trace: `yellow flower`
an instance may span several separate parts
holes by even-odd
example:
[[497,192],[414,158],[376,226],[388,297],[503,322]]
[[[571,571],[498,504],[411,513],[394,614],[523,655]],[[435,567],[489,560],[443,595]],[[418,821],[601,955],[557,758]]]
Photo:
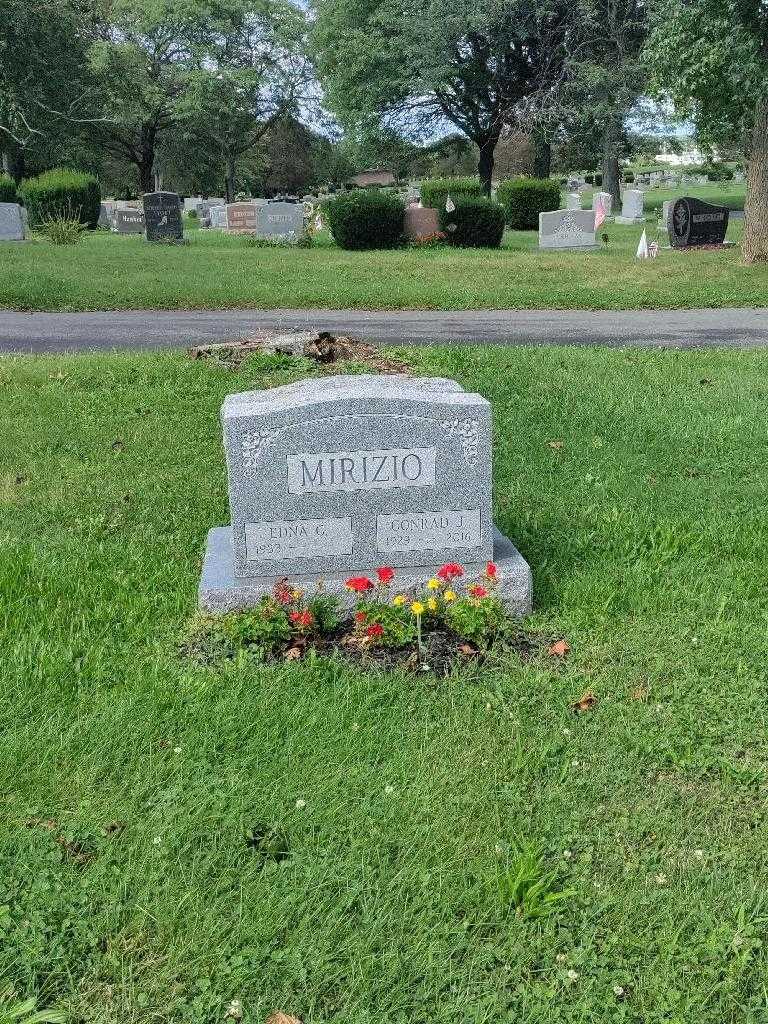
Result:
[[392,603],[395,607],[400,607],[405,604],[407,599],[405,595],[399,594],[393,598]]
[[437,611],[438,607],[438,601],[434,598],[429,598],[427,601],[427,606],[429,610],[433,612]]
[[304,595],[304,591],[295,588],[292,592],[292,596],[294,600],[300,600]]
[[409,608],[414,615],[418,616],[424,613],[426,607],[422,603],[418,601],[414,601]]
[[440,589],[441,585],[442,585],[440,580],[436,578],[433,578],[428,581],[426,585],[429,590],[435,590]]
[[451,602],[457,599],[457,595],[454,591],[449,589],[450,590],[446,590],[443,596],[446,602]]

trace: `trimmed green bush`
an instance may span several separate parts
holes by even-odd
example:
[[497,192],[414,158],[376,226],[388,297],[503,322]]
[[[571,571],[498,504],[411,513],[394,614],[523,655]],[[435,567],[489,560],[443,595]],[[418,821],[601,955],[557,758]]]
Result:
[[449,212],[443,207],[439,208],[441,227],[451,245],[466,247],[498,247],[502,240],[505,227],[505,212],[502,205],[484,196],[468,196],[455,200],[455,210]]
[[523,177],[502,181],[497,188],[497,198],[504,208],[507,222],[514,230],[531,230],[538,229],[539,221],[539,213],[560,209],[561,195],[559,183],[552,179],[542,179]]
[[624,174],[624,181],[629,184],[634,183],[635,181],[635,176],[633,172],[627,171]]
[[403,235],[404,205],[400,197],[386,192],[356,190],[339,194],[327,202],[324,207],[334,240],[341,248],[354,250],[392,248],[400,244]]
[[23,181],[19,190],[29,213],[30,225],[35,226],[52,218],[76,218],[88,228],[95,229],[98,222],[101,197],[100,183],[93,175],[64,168],[58,168],[46,172],[35,178]]
[[462,198],[474,197],[480,197],[484,195],[480,179],[473,177],[430,178],[421,183],[420,191],[421,201],[424,206],[444,210],[447,197],[450,195],[455,202]]
[[725,164],[708,164],[703,166],[701,173],[705,173],[709,182],[717,182],[733,180],[734,176],[733,170]]
[[9,203],[14,203],[18,202],[17,186],[14,180],[9,176],[4,174],[0,174],[0,202]]

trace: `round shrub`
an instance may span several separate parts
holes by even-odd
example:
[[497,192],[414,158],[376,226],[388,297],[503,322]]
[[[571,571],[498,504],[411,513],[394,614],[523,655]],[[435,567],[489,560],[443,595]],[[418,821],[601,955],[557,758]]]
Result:
[[20,193],[28,210],[31,225],[35,226],[51,218],[63,217],[76,219],[89,228],[95,229],[98,223],[101,197],[101,189],[98,181],[93,175],[64,168],[58,168],[46,172],[36,177],[22,182]]
[[451,245],[466,247],[498,247],[503,237],[505,226],[505,212],[502,205],[484,196],[468,196],[455,201],[455,210],[448,212],[443,206],[440,210],[441,227]]
[[9,176],[5,174],[0,174],[0,202],[7,203],[14,203],[18,202],[17,186],[14,180]]
[[339,194],[325,204],[325,210],[334,240],[341,248],[355,250],[396,247],[402,241],[404,214],[404,204],[398,196],[383,192],[357,190]]
[[631,184],[635,182],[635,173],[628,171],[624,173],[624,179],[626,183]]
[[501,182],[497,190],[497,198],[504,208],[507,222],[515,230],[532,230],[539,228],[539,213],[560,209],[561,195],[559,183],[552,179],[542,179],[522,177]]
[[451,178],[441,178],[427,179],[421,183],[420,190],[421,201],[424,206],[444,210],[447,198],[449,194],[455,203],[459,198],[465,198],[473,196],[480,197],[484,195],[480,179],[473,177],[455,177]]
[[733,170],[725,164],[708,164],[703,167],[702,172],[706,174],[708,181],[713,182],[719,182],[733,180],[734,176]]

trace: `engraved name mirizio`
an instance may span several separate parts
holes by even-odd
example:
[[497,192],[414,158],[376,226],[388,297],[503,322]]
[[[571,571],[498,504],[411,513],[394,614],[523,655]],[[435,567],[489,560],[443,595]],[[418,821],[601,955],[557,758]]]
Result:
[[288,491],[294,494],[309,492],[336,490],[344,491],[429,486],[435,485],[435,466],[436,450],[434,447],[369,451],[305,454],[287,455]]

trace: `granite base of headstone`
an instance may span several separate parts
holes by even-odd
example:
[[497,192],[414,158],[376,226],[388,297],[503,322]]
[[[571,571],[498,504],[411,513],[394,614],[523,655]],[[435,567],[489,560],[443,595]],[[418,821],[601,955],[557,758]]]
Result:
[[622,199],[622,210],[621,215],[615,217],[615,223],[621,225],[641,225],[645,224],[644,204],[644,197],[641,191],[633,189],[626,189],[623,194]]
[[179,242],[183,240],[182,208],[179,195],[175,193],[164,191],[146,193],[143,198],[146,239],[151,242]]
[[435,208],[414,206],[406,208],[404,218],[404,225],[403,232],[406,239],[412,242],[417,242],[434,236],[440,233],[439,211]]
[[25,210],[19,204],[0,202],[0,241],[24,241],[27,237]]
[[491,406],[482,396],[465,392],[456,381],[361,374],[306,381],[264,391],[230,395],[224,401],[222,416],[232,525],[210,530],[199,592],[200,608],[214,614],[253,607],[284,576],[303,590],[321,579],[327,592],[338,596],[348,610],[355,600],[345,587],[346,579],[385,565],[395,568],[397,592],[420,589],[442,563],[462,563],[468,579],[479,576],[490,559],[498,563],[501,598],[511,612],[523,615],[531,610],[532,588],[530,568],[511,542],[494,528],[491,510]]
[[539,248],[544,249],[597,249],[595,233],[595,214],[590,210],[560,210],[539,214]]
[[719,207],[692,197],[683,197],[672,202],[667,212],[667,220],[666,224],[672,248],[692,248],[704,246],[718,246],[724,244],[729,221],[730,210],[725,207]]

